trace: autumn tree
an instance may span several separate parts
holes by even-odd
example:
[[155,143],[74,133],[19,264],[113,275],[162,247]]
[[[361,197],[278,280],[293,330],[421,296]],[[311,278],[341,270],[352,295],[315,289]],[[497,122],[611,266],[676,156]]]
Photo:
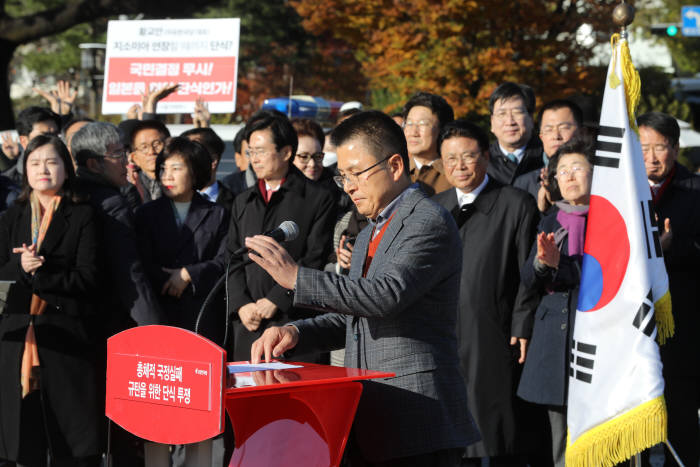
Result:
[[[601,80],[587,65],[594,45],[608,41],[612,30],[611,13],[618,0],[520,0],[413,0],[409,2],[397,0],[291,0],[292,4],[304,19],[304,25],[309,32],[330,34],[352,45],[377,103],[387,110],[396,109],[416,90],[426,90],[443,95],[453,106],[458,115],[487,112],[487,98],[499,83],[508,80],[530,84],[535,89],[540,100],[596,90]],[[577,37],[578,29],[585,24],[591,25],[594,32],[590,37]]]
[[255,2],[244,0],[224,0],[196,17],[240,17],[241,28],[236,117],[245,118],[260,108],[265,98],[285,96],[289,93],[290,79],[293,79],[293,93],[305,94],[340,100],[363,98],[366,87],[366,79],[356,71],[359,67],[352,50],[344,41],[325,34],[320,36],[306,31],[302,25],[302,19],[286,0],[270,0]]

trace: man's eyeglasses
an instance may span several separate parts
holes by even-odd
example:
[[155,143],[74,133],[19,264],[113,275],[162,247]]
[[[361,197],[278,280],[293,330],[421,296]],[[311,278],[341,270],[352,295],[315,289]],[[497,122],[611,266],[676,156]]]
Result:
[[405,129],[413,129],[411,128],[416,127],[420,130],[424,130],[433,126],[434,124],[433,122],[429,120],[425,120],[413,121],[408,120],[404,122],[403,127]]
[[164,146],[164,140],[155,140],[150,143],[145,143],[135,148],[136,151],[143,154],[147,154],[152,151],[158,153],[163,150]]
[[493,114],[496,119],[500,120],[504,120],[510,115],[514,119],[521,119],[525,117],[528,113],[525,108],[514,108],[509,110],[507,109],[502,109],[497,111]]
[[106,158],[118,160],[122,160],[127,158],[127,151],[124,149],[116,151],[114,151],[103,156]]
[[479,157],[480,153],[465,153],[460,156],[453,155],[445,156],[444,161],[446,167],[451,168],[456,167],[460,162],[469,165],[476,163]]
[[324,157],[324,153],[322,152],[318,152],[313,154],[307,153],[299,153],[295,155],[295,158],[302,162],[303,163],[309,163],[307,162],[313,158],[314,162],[319,163],[323,161]]
[[333,179],[338,187],[342,189],[347,184],[357,184],[359,181],[359,176],[367,172],[382,163],[388,160],[392,156],[388,156],[381,160],[370,166],[365,169],[358,172],[334,176]]

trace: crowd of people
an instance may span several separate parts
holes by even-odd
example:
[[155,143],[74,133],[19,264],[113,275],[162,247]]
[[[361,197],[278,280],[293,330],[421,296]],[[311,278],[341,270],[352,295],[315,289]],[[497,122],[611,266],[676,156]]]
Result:
[[[575,102],[563,98],[544,103],[537,114],[535,94],[527,85],[505,82],[490,95],[490,133],[469,120],[457,119],[445,98],[417,91],[396,116],[357,108],[342,112],[334,129],[326,132],[317,122],[263,110],[253,115],[233,141],[238,172],[216,179],[225,143],[209,126],[206,107],[199,101],[196,126],[176,137],[156,114],[158,101],[174,91],[173,86],[155,90],[119,125],[75,117],[74,94],[66,83],[44,96],[50,106],[24,108],[17,116],[18,141],[4,134],[0,159],[0,282],[7,292],[0,317],[0,466],[94,466],[105,452],[108,427],[104,412],[106,338],[136,325],[163,324],[199,332],[226,349],[231,361],[271,359],[284,355],[293,360],[394,372],[397,377],[366,383],[343,461],[346,466],[482,466],[563,466],[566,447],[567,382],[595,154],[596,126],[585,126],[583,112]],[[677,162],[680,130],[674,117],[654,111],[638,117],[642,153],[658,218],[677,332],[661,350],[669,416],[669,439],[686,465],[698,465],[699,352],[693,342],[700,286],[700,178]],[[189,465],[188,447],[145,443],[111,425],[113,466],[157,465],[156,458],[174,465]],[[212,465],[228,465],[235,435],[228,432],[210,441]],[[283,245],[261,234],[290,219],[298,225],[299,236]],[[227,288],[215,296],[198,324],[199,310],[228,267]]]

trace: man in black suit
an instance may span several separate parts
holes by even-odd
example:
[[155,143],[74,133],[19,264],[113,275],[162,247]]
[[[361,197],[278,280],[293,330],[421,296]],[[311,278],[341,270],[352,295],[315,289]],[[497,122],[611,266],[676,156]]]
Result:
[[541,141],[533,131],[534,124],[532,117],[535,105],[535,98],[532,89],[528,86],[510,82],[506,82],[497,87],[489,98],[489,107],[491,115],[491,131],[498,139],[489,147],[490,157],[488,172],[489,176],[502,184],[511,185],[518,176],[543,166]]
[[454,187],[432,198],[453,214],[458,225],[463,247],[463,254],[457,334],[462,372],[467,387],[469,411],[473,414],[483,440],[467,447],[463,465],[481,465],[480,457],[490,457],[490,466],[524,465],[524,456],[534,442],[525,435],[533,430],[528,408],[515,394],[533,323],[533,317],[539,298],[520,286],[520,267],[528,255],[534,240],[539,217],[534,199],[524,192],[498,182],[486,173],[489,162],[488,137],[479,127],[465,120],[458,120],[444,126],[439,138],[439,147],[447,178]]
[[571,139],[583,126],[583,113],[579,106],[571,101],[559,99],[548,102],[540,109],[538,117],[539,135],[543,145],[542,159],[545,167],[540,169],[534,169],[517,177],[513,185],[530,193],[537,200],[539,211],[544,212],[553,204],[549,192],[546,188],[546,170],[549,160],[555,153],[559,147]]
[[[322,269],[330,253],[333,228],[336,217],[336,206],[334,196],[327,188],[310,180],[292,163],[298,144],[296,132],[287,117],[276,111],[261,111],[254,116],[246,127],[246,138],[250,163],[258,177],[257,184],[236,196],[233,205],[227,245],[229,256],[244,245],[244,238],[274,229],[282,222],[289,220],[296,222],[299,229],[299,236],[285,245],[296,260],[311,268]],[[236,270],[243,258],[235,258],[231,264],[232,272],[229,277],[229,292],[228,311],[233,315],[234,345],[232,360],[249,360],[251,345],[268,326],[285,324],[292,320],[316,315],[317,313],[293,307],[293,298],[261,268],[254,264]],[[304,360],[318,360],[318,352],[303,356]]]
[[[697,345],[697,332],[700,327],[700,320],[697,309],[700,302],[700,178],[678,163],[680,129],[676,120],[672,116],[658,112],[651,112],[638,117],[637,121],[645,166],[659,223],[665,264],[669,279],[669,288],[672,299],[672,309],[675,322],[675,335],[660,347],[664,378],[666,383],[664,392],[668,413],[668,438],[685,465],[698,465],[700,451],[698,445],[698,423],[700,367],[700,352]],[[676,464],[667,451],[665,465]]]
[[78,164],[77,175],[82,189],[90,195],[89,200],[95,209],[102,226],[100,244],[105,251],[110,252],[106,256],[109,287],[105,288],[109,298],[105,298],[104,302],[111,310],[104,315],[110,320],[105,320],[106,332],[111,334],[136,325],[160,324],[165,322],[156,297],[145,275],[136,246],[132,211],[126,200],[120,193],[120,188],[128,184],[126,177],[126,150],[122,142],[122,132],[112,124],[103,122],[91,122],[76,132],[72,139],[72,154]]

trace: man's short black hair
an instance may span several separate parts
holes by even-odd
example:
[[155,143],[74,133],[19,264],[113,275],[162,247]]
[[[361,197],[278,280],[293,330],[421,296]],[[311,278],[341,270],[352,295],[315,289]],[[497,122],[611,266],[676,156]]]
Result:
[[535,97],[534,92],[530,86],[509,82],[504,82],[496,88],[489,98],[489,112],[493,115],[495,103],[498,101],[503,99],[508,100],[515,97],[521,98],[529,114],[532,115],[535,107]]
[[418,92],[413,95],[405,105],[403,111],[403,118],[406,119],[408,114],[412,107],[421,106],[429,108],[438,118],[440,129],[448,123],[454,120],[454,112],[452,108],[443,97],[433,94],[425,92]]
[[331,141],[334,146],[338,147],[357,138],[364,146],[367,151],[378,161],[394,154],[399,154],[403,161],[405,174],[409,173],[409,161],[406,140],[402,129],[391,117],[379,111],[370,110],[360,112],[342,121],[331,133]]
[[540,110],[537,117],[538,126],[541,126],[542,118],[545,112],[550,110],[555,111],[564,108],[568,108],[571,112],[576,123],[579,128],[583,128],[583,113],[581,108],[574,102],[564,99],[557,99],[545,103]]
[[200,190],[206,186],[211,179],[212,159],[208,151],[202,144],[184,137],[174,137],[167,140],[164,149],[158,156],[156,162],[156,177],[160,183],[160,175],[164,162],[171,157],[176,156],[181,156],[184,160],[192,177],[193,189]]
[[[150,129],[155,130],[161,133],[163,139],[170,137],[170,133],[165,124],[158,120],[145,120],[136,122],[131,129],[130,135],[128,136],[129,146],[134,151],[134,141],[135,137],[139,132],[143,130]],[[122,131],[126,131],[123,128]]]
[[24,109],[18,114],[16,125],[16,129],[19,136],[28,136],[31,132],[35,123],[46,121],[53,121],[56,125],[57,128],[60,132],[61,126],[60,117],[49,108],[36,106],[31,106]]
[[441,157],[441,146],[444,141],[456,137],[463,137],[475,140],[482,152],[488,152],[489,148],[489,139],[486,133],[477,125],[465,119],[459,119],[447,124],[441,131],[438,138],[438,146],[437,144],[438,153]]
[[208,128],[194,128],[184,132],[179,136],[188,138],[195,137],[197,141],[205,147],[214,161],[220,161],[221,158],[225,149],[225,143],[217,134],[213,129],[206,127]]
[[245,131],[245,139],[248,143],[253,132],[269,129],[272,133],[277,152],[288,145],[292,148],[292,155],[296,154],[298,143],[297,134],[289,120],[284,114],[276,111],[262,110],[253,115],[246,126]]
[[648,127],[656,131],[663,136],[671,147],[677,147],[679,143],[680,133],[680,128],[676,119],[670,115],[660,112],[653,111],[655,112],[649,112],[637,117],[637,124],[639,127],[644,126]]
[[242,148],[242,144],[245,138],[245,127],[241,127],[236,134],[233,141],[233,146],[235,153],[240,154],[241,154]]

